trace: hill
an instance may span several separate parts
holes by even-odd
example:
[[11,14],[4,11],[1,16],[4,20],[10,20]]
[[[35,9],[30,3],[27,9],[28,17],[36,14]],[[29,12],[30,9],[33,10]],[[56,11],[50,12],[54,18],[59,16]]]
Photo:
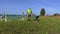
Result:
[[37,21],[32,20],[30,21],[25,20],[21,21],[23,20],[17,21],[19,20],[13,21],[8,22],[10,21],[7,22],[0,22],[0,34],[60,34],[60,18],[54,17],[50,17],[47,19],[46,17],[42,16],[41,15],[39,19],[40,21],[39,22]]

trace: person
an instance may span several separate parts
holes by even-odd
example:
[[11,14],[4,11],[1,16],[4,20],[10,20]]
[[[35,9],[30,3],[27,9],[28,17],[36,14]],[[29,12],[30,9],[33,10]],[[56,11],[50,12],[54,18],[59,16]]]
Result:
[[30,19],[32,12],[31,8],[30,7],[27,11],[28,21],[30,21]]
[[39,16],[40,15],[34,15],[34,20],[37,21],[35,20],[40,21],[38,20]]
[[40,16],[35,16],[34,20],[37,20],[39,17]]
[[24,12],[22,12],[22,20],[24,20]]

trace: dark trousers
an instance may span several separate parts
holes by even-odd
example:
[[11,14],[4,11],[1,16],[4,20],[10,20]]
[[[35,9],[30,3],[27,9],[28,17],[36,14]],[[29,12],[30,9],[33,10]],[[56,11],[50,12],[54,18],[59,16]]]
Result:
[[39,17],[40,16],[35,16],[35,19],[33,20],[37,20]]
[[28,14],[28,21],[30,21],[31,14]]

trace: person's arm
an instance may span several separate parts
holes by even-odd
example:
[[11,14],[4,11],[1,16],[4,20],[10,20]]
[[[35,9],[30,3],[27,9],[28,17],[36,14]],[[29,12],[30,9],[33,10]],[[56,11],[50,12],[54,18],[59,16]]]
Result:
[[27,11],[27,17],[28,15],[28,9]]
[[31,11],[31,15],[33,16],[32,9]]
[[31,9],[31,13],[32,15],[32,11]]

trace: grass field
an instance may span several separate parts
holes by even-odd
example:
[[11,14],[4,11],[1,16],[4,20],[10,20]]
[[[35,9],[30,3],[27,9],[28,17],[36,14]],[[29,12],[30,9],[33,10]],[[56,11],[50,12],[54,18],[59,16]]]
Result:
[[31,21],[24,20],[22,21],[23,20],[17,21],[19,20],[13,21],[8,22],[10,21],[7,22],[0,22],[0,34],[60,34],[60,17],[51,17],[47,18],[42,16],[41,15],[39,19],[40,21],[39,22],[31,20]]

